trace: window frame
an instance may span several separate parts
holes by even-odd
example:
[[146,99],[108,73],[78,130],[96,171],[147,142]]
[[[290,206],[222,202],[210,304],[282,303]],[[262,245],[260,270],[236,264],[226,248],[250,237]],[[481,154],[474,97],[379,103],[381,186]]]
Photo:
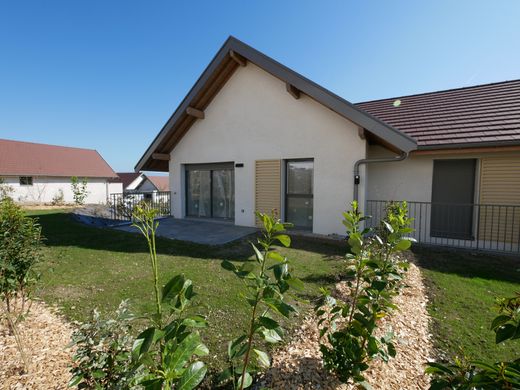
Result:
[[[34,182],[33,176],[19,176],[19,185],[22,186],[33,186]],[[24,180],[25,179],[27,180]],[[27,182],[24,182],[25,181]]]
[[[314,221],[314,158],[296,158],[292,159],[284,159],[284,190],[284,202],[283,209],[284,207],[283,219],[287,222],[288,207],[287,207],[289,198],[294,198],[309,199],[312,203],[312,222],[310,227],[304,226],[298,226],[294,225],[293,228],[300,230],[307,230],[313,231]],[[293,162],[312,162],[313,169],[312,170],[312,194],[289,193],[288,189],[289,185],[289,180],[288,165]]]

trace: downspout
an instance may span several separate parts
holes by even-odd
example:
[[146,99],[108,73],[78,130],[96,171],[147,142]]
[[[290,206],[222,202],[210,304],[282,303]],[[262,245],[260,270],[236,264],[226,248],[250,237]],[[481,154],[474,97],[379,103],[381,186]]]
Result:
[[361,164],[365,165],[374,163],[396,162],[405,160],[409,154],[408,152],[403,152],[398,156],[394,157],[384,158],[361,159],[355,162],[354,167],[354,189],[353,200],[358,201],[359,193],[359,189],[360,179],[359,168]]

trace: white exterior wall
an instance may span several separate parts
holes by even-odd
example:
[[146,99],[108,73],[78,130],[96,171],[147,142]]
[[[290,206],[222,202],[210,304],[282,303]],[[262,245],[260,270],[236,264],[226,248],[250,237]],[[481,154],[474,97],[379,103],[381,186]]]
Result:
[[[431,202],[433,175],[433,161],[441,159],[477,159],[476,186],[475,200],[478,204],[479,173],[480,159],[486,157],[493,157],[520,156],[520,152],[488,152],[486,153],[448,153],[421,155],[411,155],[405,161],[388,163],[376,163],[367,165],[366,190],[366,199],[373,200],[402,200],[424,202]],[[396,156],[395,154],[379,146],[369,146],[368,151],[368,157],[372,158]]]
[[143,192],[152,192],[157,191],[157,189],[153,183],[149,180],[146,178],[137,186],[136,191]]
[[[411,235],[419,242],[435,245],[452,246],[479,249],[513,251],[518,251],[518,243],[473,239],[469,240],[437,237],[431,236],[431,210],[433,171],[434,160],[445,159],[477,159],[475,185],[474,202],[479,204],[480,176],[480,162],[482,158],[493,157],[520,156],[519,152],[496,152],[492,153],[446,153],[422,155],[412,155],[406,160],[399,162],[369,164],[367,168],[367,186],[366,199],[379,201],[398,200],[405,200],[411,202],[428,202],[426,203],[413,203],[409,205],[409,216],[413,219],[412,226],[414,231]],[[384,205],[381,201],[367,204],[367,214],[372,215],[376,221],[384,215]],[[386,157],[396,155],[378,146],[371,146],[368,150],[368,158]],[[475,207],[473,221],[473,231],[476,235],[479,230],[478,222],[480,210],[491,210]],[[508,224],[504,229],[511,229],[511,216]],[[503,209],[501,218],[507,218]],[[500,214],[496,214],[494,218],[500,218]],[[504,233],[506,238],[508,233]]]
[[[20,185],[18,176],[16,177],[3,177],[4,183],[10,186],[15,190],[10,196],[17,202],[24,203],[48,203],[52,201],[54,197],[58,194],[60,189],[63,191],[64,198],[64,202],[69,203],[74,202],[71,184],[71,179],[68,177],[44,177],[33,176],[33,186]],[[107,179],[99,178],[87,178],[88,183],[87,185],[88,195],[85,201],[88,204],[95,204],[106,203],[108,190],[110,194],[109,185],[119,184],[120,189],[116,192],[122,192],[122,183],[108,183]]]
[[[341,212],[348,208],[353,196],[353,166],[355,161],[366,157],[366,143],[358,135],[358,129],[356,125],[302,94],[300,99],[294,99],[287,91],[284,83],[249,62],[246,67],[239,68],[206,109],[205,119],[197,121],[172,151],[169,170],[172,199],[172,215],[182,218],[185,214],[184,164],[227,162],[243,163],[244,167],[235,169],[235,224],[254,227],[255,171],[255,160],[271,159],[314,158],[314,189],[313,232],[323,234],[344,234]],[[360,200],[363,205],[364,188],[360,187]]]
[[109,182],[108,185],[108,192],[109,194],[118,193],[122,193],[123,191],[123,184],[120,182]]
[[[430,155],[426,156],[414,156],[413,154],[404,161],[387,163],[374,163],[366,165],[366,177],[362,177],[366,183],[366,198],[369,200],[400,200],[430,202],[432,190],[433,164],[434,156]],[[370,146],[368,149],[368,158],[375,158],[396,156],[396,154],[380,146]]]

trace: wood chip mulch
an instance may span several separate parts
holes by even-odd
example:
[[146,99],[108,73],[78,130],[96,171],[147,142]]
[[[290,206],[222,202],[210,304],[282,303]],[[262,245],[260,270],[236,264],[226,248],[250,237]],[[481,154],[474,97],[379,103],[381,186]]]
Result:
[[[41,389],[68,389],[67,385],[70,378],[69,367],[71,366],[73,350],[69,346],[73,329],[56,311],[43,303],[38,301],[33,301],[29,314],[24,320],[18,323],[17,327],[26,356],[29,363],[29,371],[25,372],[23,361],[18,350],[15,338],[10,332],[6,319],[0,321],[0,388],[4,390]],[[0,314],[4,314],[5,308],[0,308]]]
[[[429,385],[429,378],[424,373],[425,364],[433,354],[433,348],[429,331],[429,316],[426,308],[427,302],[427,297],[421,274],[417,266],[411,263],[405,279],[406,286],[393,301],[400,309],[381,321],[380,328],[384,334],[391,328],[395,334],[394,339],[397,352],[396,358],[392,359],[387,363],[377,360],[372,361],[369,369],[365,373],[368,382],[374,389],[385,390],[428,389]],[[273,354],[273,365],[262,381],[262,385],[274,389],[295,390],[306,389],[337,389],[346,390],[355,389],[357,386],[341,384],[323,368],[320,358],[317,318],[309,313],[288,344]],[[339,285],[337,290],[342,292]]]

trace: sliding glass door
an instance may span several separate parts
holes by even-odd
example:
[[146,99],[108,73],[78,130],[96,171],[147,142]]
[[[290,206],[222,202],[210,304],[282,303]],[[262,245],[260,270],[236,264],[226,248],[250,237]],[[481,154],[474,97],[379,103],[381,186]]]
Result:
[[223,164],[186,165],[186,215],[194,217],[229,219],[234,219],[234,174],[233,163]]
[[313,160],[288,160],[286,163],[286,181],[285,212],[285,221],[293,223],[296,228],[312,230],[313,222]]

